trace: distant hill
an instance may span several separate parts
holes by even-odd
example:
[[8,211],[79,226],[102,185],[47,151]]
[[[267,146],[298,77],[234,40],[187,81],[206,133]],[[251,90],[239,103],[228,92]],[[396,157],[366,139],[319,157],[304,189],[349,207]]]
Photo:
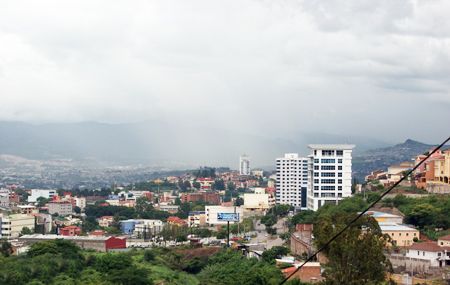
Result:
[[371,171],[379,169],[387,169],[387,167],[393,164],[405,161],[409,161],[414,157],[430,150],[435,146],[419,142],[408,138],[405,142],[389,147],[378,148],[365,151],[355,155],[353,159],[353,163],[354,177],[358,179],[361,183],[364,179],[365,175],[369,174]]

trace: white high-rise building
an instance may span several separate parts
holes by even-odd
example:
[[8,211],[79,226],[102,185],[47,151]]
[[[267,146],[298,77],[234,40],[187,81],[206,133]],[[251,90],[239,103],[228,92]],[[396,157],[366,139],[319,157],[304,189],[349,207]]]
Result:
[[314,211],[326,204],[336,204],[341,200],[352,195],[351,189],[352,183],[352,149],[356,146],[344,144],[340,145],[328,144],[308,145],[312,152],[310,156],[308,171],[308,208]]
[[250,169],[250,161],[248,156],[244,154],[245,155],[240,156],[239,171],[240,175],[249,175],[251,174]]
[[307,207],[308,167],[309,158],[301,157],[296,153],[287,153],[284,157],[276,159],[276,204],[286,204],[291,205],[297,208],[301,208],[306,209]]

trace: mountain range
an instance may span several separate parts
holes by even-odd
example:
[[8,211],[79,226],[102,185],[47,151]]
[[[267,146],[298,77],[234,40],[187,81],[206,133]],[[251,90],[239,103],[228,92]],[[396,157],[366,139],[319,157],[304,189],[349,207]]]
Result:
[[122,165],[138,165],[181,169],[194,168],[205,165],[212,166],[227,166],[233,169],[237,169],[240,155],[244,153],[250,155],[252,166],[272,170],[275,158],[290,152],[296,152],[305,155],[310,154],[307,145],[313,143],[350,143],[355,144],[353,168],[356,177],[360,178],[372,170],[386,167],[391,164],[411,159],[415,155],[429,150],[432,146],[411,140],[395,145],[369,137],[314,133],[298,133],[288,138],[278,138],[268,130],[268,136],[247,134],[236,131],[207,127],[157,122],[146,122],[123,124],[109,124],[93,122],[50,124],[32,124],[20,122],[0,122],[0,156],[0,165],[6,161],[20,162],[20,158],[43,161],[58,161],[62,163],[69,161],[91,166],[104,167]]

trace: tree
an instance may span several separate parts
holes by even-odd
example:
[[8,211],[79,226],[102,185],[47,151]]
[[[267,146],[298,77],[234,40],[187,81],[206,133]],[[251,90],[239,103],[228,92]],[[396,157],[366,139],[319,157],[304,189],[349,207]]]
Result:
[[36,199],[37,205],[37,207],[42,207],[46,205],[46,204],[51,200],[44,197],[39,197]]
[[262,257],[263,260],[269,263],[274,263],[274,260],[282,257],[289,253],[289,249],[285,247],[281,246],[275,246],[270,249],[263,252]]
[[23,227],[20,233],[20,236],[27,235],[29,235],[33,233],[28,227]]
[[155,255],[154,251],[152,250],[145,250],[144,255],[144,260],[148,262],[154,261],[156,256]]
[[193,187],[197,189],[198,191],[201,187],[201,185],[198,181],[194,181],[193,183]]
[[60,239],[55,239],[57,240],[52,240],[39,242],[34,244],[30,246],[30,248],[27,253],[27,257],[34,257],[43,255],[48,254],[53,254],[57,255],[60,254],[66,258],[73,259],[83,259],[83,256],[81,254],[81,249],[71,241]]
[[208,262],[208,266],[203,269],[198,275],[201,285],[211,284],[222,285],[233,285],[237,284],[246,285],[252,285],[256,284],[261,285],[272,285],[279,284],[283,278],[280,270],[276,268],[276,267],[265,262],[261,262],[253,258],[249,259],[237,252],[231,250],[227,250],[218,253],[210,258]]
[[223,180],[224,179],[216,179],[213,185],[213,189],[218,190],[220,191],[225,190],[225,184]]
[[436,222],[436,219],[439,215],[438,209],[427,203],[422,203],[424,204],[420,204],[413,206],[411,212],[406,215],[405,218],[406,223],[415,225],[423,229],[424,228],[431,225],[435,225],[438,226]]
[[[389,261],[382,252],[389,239],[388,237],[382,234],[377,222],[372,217],[364,216],[359,219],[348,229],[328,246],[324,249],[323,253],[327,256],[328,262],[325,266],[324,275],[326,279],[324,284],[331,285],[346,284],[351,285],[368,284],[373,285],[382,283],[385,279],[385,273],[391,270],[391,266]],[[339,232],[350,221],[354,218],[356,214],[341,213],[334,215],[323,215],[314,228],[315,242],[317,248],[324,246],[332,236]]]
[[236,187],[234,183],[232,182],[228,182],[227,185],[227,190],[231,191],[235,191],[236,189]]
[[244,204],[244,199],[240,197],[236,198],[234,205],[236,206],[240,206]]
[[0,254],[1,254],[6,257],[10,256],[13,253],[13,249],[11,243],[10,243],[6,240],[5,239],[1,239],[0,242]]
[[304,210],[295,215],[290,219],[290,223],[293,227],[297,224],[310,224],[314,223],[317,217],[317,213],[311,210]]

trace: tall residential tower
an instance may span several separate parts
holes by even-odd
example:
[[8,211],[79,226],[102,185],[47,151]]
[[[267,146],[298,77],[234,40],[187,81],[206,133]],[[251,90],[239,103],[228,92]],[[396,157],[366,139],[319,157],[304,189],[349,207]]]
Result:
[[307,209],[307,198],[308,176],[308,164],[309,158],[301,157],[296,153],[290,153],[281,158],[277,158],[276,163],[276,204],[287,204],[295,207],[298,209]]
[[352,184],[352,149],[356,146],[344,144],[314,144],[308,146],[311,150],[311,155],[309,155],[308,178],[308,208],[314,211],[326,204],[336,204],[345,197],[350,197],[352,194],[351,188]]
[[240,175],[250,175],[250,160],[248,156],[244,154],[245,155],[240,156],[239,171]]

